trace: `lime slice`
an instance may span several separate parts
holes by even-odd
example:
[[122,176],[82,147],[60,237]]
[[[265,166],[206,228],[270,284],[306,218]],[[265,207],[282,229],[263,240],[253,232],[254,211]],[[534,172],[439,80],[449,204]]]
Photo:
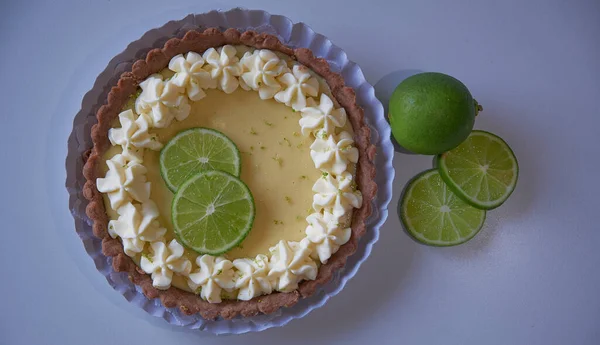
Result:
[[487,210],[500,206],[511,194],[514,190],[518,179],[518,165],[516,157],[508,145],[500,137],[487,132],[478,130],[472,132],[468,138],[456,148],[437,157],[437,166],[443,179],[454,193],[466,202],[475,207]]
[[162,176],[169,189],[175,193],[180,185],[192,176],[202,171],[211,170],[218,170],[227,172],[236,176],[240,176],[241,162],[239,150],[233,142],[221,132],[207,128],[192,128],[179,133],[168,142],[161,151],[160,156],[160,168]]
[[255,215],[255,209],[253,197],[248,187],[239,178],[222,171],[212,170],[199,173],[183,183],[175,195],[172,204],[172,219],[175,233],[184,245],[202,254],[218,255],[228,251],[242,242],[252,228]]
[[469,205],[453,194],[441,178],[438,170],[432,169],[417,175],[407,186],[399,206],[399,211],[401,220],[409,234],[417,240],[425,244],[436,246],[451,246],[463,243],[474,237],[482,227],[485,219],[486,212]]

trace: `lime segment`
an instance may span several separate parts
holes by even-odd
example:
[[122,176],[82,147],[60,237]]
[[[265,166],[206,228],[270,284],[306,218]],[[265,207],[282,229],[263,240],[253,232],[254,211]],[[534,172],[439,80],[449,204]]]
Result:
[[240,154],[237,147],[230,139],[220,132],[212,129],[204,128],[192,128],[179,133],[169,141],[161,151],[160,156],[160,168],[162,176],[169,189],[175,193],[181,184],[192,176],[202,171],[211,170],[217,170],[224,171],[236,176],[240,176],[241,164]]
[[239,178],[222,171],[212,170],[199,173],[182,184],[175,195],[172,204],[172,219],[175,233],[183,244],[201,254],[219,255],[226,252],[241,243],[251,229],[254,221],[255,213],[255,207],[252,195],[247,186]]
[[441,176],[455,194],[468,203],[475,207],[487,210],[498,207],[508,198],[515,188],[518,176],[518,165],[516,157],[508,145],[500,138],[488,132],[478,130],[472,132],[468,138],[456,148],[437,157],[437,163]]
[[463,243],[475,236],[482,227],[485,219],[486,212],[469,205],[454,195],[441,178],[438,170],[428,170],[416,176],[407,186],[399,206],[400,218],[409,234],[417,240],[425,244],[436,246],[451,246]]

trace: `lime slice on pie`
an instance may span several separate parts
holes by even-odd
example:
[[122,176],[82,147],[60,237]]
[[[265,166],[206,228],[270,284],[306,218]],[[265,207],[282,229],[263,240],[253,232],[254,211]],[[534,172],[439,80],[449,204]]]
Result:
[[252,195],[248,187],[239,178],[222,171],[212,170],[199,173],[183,183],[175,194],[172,204],[172,219],[175,233],[181,242],[188,247],[202,254],[218,255],[228,251],[242,242],[251,229],[255,215],[255,207]]
[[202,171],[213,170],[220,170],[236,176],[240,176],[241,166],[241,162],[239,150],[236,146],[230,139],[220,132],[212,129],[204,128],[192,128],[181,132],[171,139],[160,152],[160,170],[163,178],[169,189],[175,193],[181,184],[192,176]]
[[484,131],[477,130],[472,132],[468,138],[455,149],[437,156],[437,164],[442,178],[454,193],[466,202],[477,208],[488,210],[498,207],[508,198],[515,188],[518,176],[518,165],[516,157],[508,145],[502,139],[495,135]]
[[436,246],[452,246],[466,242],[476,235],[482,227],[485,219],[486,212],[469,205],[453,194],[441,178],[439,172],[433,168],[416,176],[407,186],[399,206],[400,217],[408,233],[417,240],[425,244]]

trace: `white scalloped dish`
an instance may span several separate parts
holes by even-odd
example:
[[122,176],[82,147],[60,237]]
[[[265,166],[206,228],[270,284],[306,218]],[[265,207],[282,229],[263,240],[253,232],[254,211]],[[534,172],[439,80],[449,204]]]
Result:
[[[94,88],[86,95],[80,112],[75,119],[74,131],[69,141],[69,156],[67,160],[67,186],[71,194],[70,205],[76,220],[76,228],[83,240],[87,251],[94,259],[98,270],[104,274],[111,285],[128,299],[153,315],[162,317],[172,324],[206,330],[216,334],[256,331],[285,324],[291,320],[305,315],[310,311],[321,306],[340,291],[370,253],[372,245],[377,241],[379,228],[387,216],[387,206],[391,197],[391,184],[394,174],[391,164],[393,149],[389,140],[389,128],[385,121],[381,105],[374,96],[373,88],[365,80],[357,66],[348,60],[343,52],[324,37],[313,32],[305,24],[294,24],[283,16],[272,16],[262,11],[248,11],[236,9],[226,12],[214,12],[188,17],[180,21],[171,22],[159,29],[151,30],[141,39],[133,43],[121,54],[114,59],[99,77]],[[106,98],[105,85],[109,85],[111,79],[118,75],[123,61],[131,61],[142,56],[139,51],[177,35],[178,30],[186,31],[197,27],[216,26],[223,28],[233,27],[245,29],[251,28],[277,35],[287,45],[294,47],[308,47],[318,56],[326,58],[333,70],[341,74],[348,85],[356,90],[357,102],[365,111],[366,121],[372,131],[371,142],[377,146],[377,177],[378,193],[373,203],[373,213],[367,222],[368,231],[359,243],[356,253],[350,257],[344,268],[339,270],[332,281],[320,287],[314,295],[289,308],[284,308],[272,314],[226,320],[207,320],[198,315],[184,315],[176,308],[166,308],[157,300],[149,300],[122,274],[113,272],[110,266],[111,260],[101,255],[99,242],[92,234],[91,227],[80,219],[86,220],[84,212],[87,202],[82,194],[81,162],[78,157],[90,147],[90,140],[81,135],[93,122],[93,109],[97,109],[99,99]],[[183,120],[181,113],[174,112],[168,126],[159,127],[168,122],[161,118],[151,120],[160,125],[149,130],[157,135],[158,141],[164,144],[172,134],[183,128],[200,125],[223,130],[219,121],[194,123],[195,119],[209,117],[195,116],[212,107],[193,109],[203,102],[223,103],[224,99],[257,103],[252,108],[267,107],[271,109],[280,108],[286,111],[276,111],[282,114],[287,112],[288,120],[295,115],[294,121],[279,123],[267,120],[254,123],[264,131],[286,131],[285,138],[269,144],[290,148],[286,141],[297,145],[307,140],[298,121],[302,118],[299,112],[292,111],[293,105],[286,106],[284,97],[280,103],[274,96],[266,101],[261,99],[261,89],[246,91],[239,86],[231,93],[226,93],[227,85],[222,85],[220,89],[202,89],[206,96],[197,102],[191,98],[197,97],[197,90],[185,90],[190,108],[189,116]],[[287,195],[293,203],[312,205],[313,197],[312,186],[321,173],[310,155],[310,149],[306,148],[303,156],[310,165],[310,171],[306,175],[307,195],[294,197]],[[257,242],[266,243],[263,248],[253,245],[232,251],[229,261],[246,257],[255,257],[268,251],[270,242],[261,240]],[[253,144],[245,144],[242,137],[233,140],[239,145],[246,145],[249,150],[243,157],[244,166],[252,165],[259,155],[252,150],[261,150]],[[300,243],[307,235],[306,219],[296,234],[285,234],[286,240]],[[331,249],[326,247],[314,251],[312,258],[317,264],[326,258]],[[328,107],[328,101],[319,97],[312,97],[312,108]],[[320,126],[318,117],[309,114],[305,123],[306,131],[316,124]],[[159,176],[146,173],[147,180],[154,186],[162,182]],[[340,165],[325,160],[316,162],[337,171]],[[158,220],[163,225],[165,211],[161,211],[161,202],[157,202]],[[174,275],[173,284],[185,287],[188,283]],[[174,263],[171,267],[187,272],[187,264]],[[161,236],[160,231],[147,238],[150,243]],[[178,253],[178,248],[169,247],[170,241],[164,240],[165,248]],[[294,172],[280,175],[299,175],[298,180],[304,180],[303,174]],[[332,116],[325,125],[335,125],[336,116]],[[152,186],[151,192],[160,194],[161,187]],[[135,205],[137,198],[144,199],[144,195],[130,196]],[[283,193],[278,195],[284,205],[288,203]],[[278,165],[277,156],[265,156]],[[331,147],[331,143],[323,140],[321,147]],[[228,298],[238,298],[240,290],[234,291],[238,296],[222,296]],[[193,269],[198,269],[201,265],[194,260]],[[271,90],[262,90],[263,95],[269,95]],[[341,138],[333,138],[335,144],[341,142]],[[134,120],[141,115],[134,111]],[[122,127],[117,121],[114,128]],[[167,73],[162,79],[171,78]],[[286,168],[285,159],[281,168]],[[142,206],[137,213],[143,213]],[[298,215],[294,214],[293,223]],[[289,69],[293,73],[293,66]]]

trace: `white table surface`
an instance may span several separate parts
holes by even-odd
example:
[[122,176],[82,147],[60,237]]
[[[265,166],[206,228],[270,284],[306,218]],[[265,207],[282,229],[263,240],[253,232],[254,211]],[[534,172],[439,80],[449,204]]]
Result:
[[240,2],[228,1],[90,1],[0,1],[0,54],[2,139],[0,274],[1,309],[0,320],[0,344],[259,344],[364,343],[391,344],[600,344],[600,273],[599,170],[600,138],[600,1],[579,1],[423,1],[349,0],[342,6],[324,0],[282,1],[248,1],[243,5],[285,15],[307,23],[344,49],[384,97],[400,77],[414,70],[446,72],[464,81],[485,109],[475,126],[499,134],[512,146],[520,161],[520,180],[516,191],[504,206],[488,214],[487,225],[472,242],[453,248],[432,248],[416,244],[402,232],[395,211],[401,188],[410,177],[431,166],[431,157],[397,154],[394,160],[397,175],[390,215],[371,257],[343,291],[322,308],[282,328],[237,337],[217,337],[173,327],[126,302],[95,269],[74,231],[64,188],[66,142],[82,97],[107,62],[146,30],[190,13],[237,6]]

